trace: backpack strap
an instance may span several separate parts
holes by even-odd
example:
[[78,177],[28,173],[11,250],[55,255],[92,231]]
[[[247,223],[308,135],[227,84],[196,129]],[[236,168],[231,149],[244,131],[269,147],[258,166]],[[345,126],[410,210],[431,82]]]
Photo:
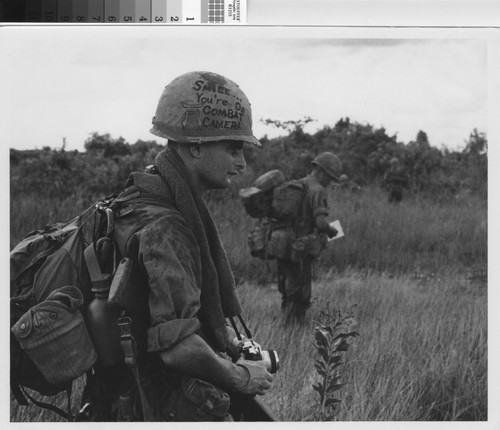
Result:
[[155,421],[154,415],[146,396],[142,388],[140,379],[138,362],[137,357],[137,346],[131,330],[131,317],[123,316],[118,319],[118,323],[121,335],[120,338],[122,348],[125,356],[124,360],[126,364],[132,371],[137,384],[143,415],[143,420],[148,422]]
[[28,406],[29,404],[28,400],[27,400],[25,395],[24,395],[20,385],[12,380],[12,372],[11,374],[11,381],[10,386],[13,394],[16,400],[20,405],[24,406]]
[[67,410],[66,412],[54,405],[44,402],[37,400],[28,393],[22,386],[17,386],[24,396],[28,398],[31,402],[37,406],[51,411],[57,414],[69,422],[73,422],[73,415],[71,409],[71,404],[72,382],[66,390],[67,398]]

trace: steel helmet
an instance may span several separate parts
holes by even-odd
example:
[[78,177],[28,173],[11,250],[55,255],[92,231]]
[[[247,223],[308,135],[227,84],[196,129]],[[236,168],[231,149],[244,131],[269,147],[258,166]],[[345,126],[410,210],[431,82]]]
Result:
[[218,74],[210,72],[197,71],[187,73],[178,77],[165,87],[158,104],[155,116],[153,116],[151,133],[157,136],[173,140],[179,143],[210,142],[221,140],[236,140],[248,142],[261,147],[260,142],[255,138],[252,132],[252,122],[251,107],[247,98],[236,83]]
[[342,164],[339,158],[334,154],[330,152],[323,152],[316,157],[312,162],[312,166],[319,166],[332,178],[337,181],[339,181],[339,176],[342,168]]
[[399,163],[399,159],[397,157],[393,157],[390,161],[390,165],[394,165]]
[[341,174],[343,175],[340,175],[339,181],[342,182],[348,182],[348,176],[345,174]]

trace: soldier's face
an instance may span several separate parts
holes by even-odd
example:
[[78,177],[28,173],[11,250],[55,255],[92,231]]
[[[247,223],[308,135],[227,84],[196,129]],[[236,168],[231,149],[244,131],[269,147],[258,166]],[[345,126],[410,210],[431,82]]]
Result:
[[325,171],[321,170],[321,174],[319,179],[319,183],[325,188],[327,188],[333,181],[333,180]]
[[246,164],[243,153],[243,141],[226,140],[213,143],[205,143],[200,145],[200,150],[196,168],[199,183],[204,190],[222,188],[226,188],[230,186],[232,177],[237,175],[245,168]]

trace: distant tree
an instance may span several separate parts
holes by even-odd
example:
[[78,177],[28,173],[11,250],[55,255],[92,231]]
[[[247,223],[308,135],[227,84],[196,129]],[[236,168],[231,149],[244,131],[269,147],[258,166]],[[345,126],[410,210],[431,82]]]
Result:
[[130,146],[122,136],[117,139],[113,139],[108,133],[101,135],[94,131],[89,138],[85,141],[84,145],[85,151],[96,153],[108,158],[118,155],[130,155],[131,153]]
[[479,132],[475,127],[470,134],[469,138],[466,142],[466,146],[463,153],[470,155],[475,156],[487,155],[487,139],[485,133]]
[[157,153],[161,151],[164,147],[164,146],[155,141],[149,141],[137,140],[134,144],[130,145],[131,154],[140,154],[145,157],[149,153]]
[[289,132],[292,132],[298,129],[304,130],[302,129],[310,122],[316,121],[307,115],[303,119],[283,121],[271,119],[261,119],[260,121],[266,125],[271,125],[276,127],[281,128]]
[[430,146],[427,134],[423,131],[421,130],[417,133],[416,140],[417,144],[421,147],[428,147]]

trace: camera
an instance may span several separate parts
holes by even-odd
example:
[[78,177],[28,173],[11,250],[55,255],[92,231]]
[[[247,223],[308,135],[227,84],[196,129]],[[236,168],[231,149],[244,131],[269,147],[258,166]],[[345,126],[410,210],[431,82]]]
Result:
[[263,350],[261,346],[252,339],[244,338],[240,339],[234,338],[231,344],[237,349],[239,353],[243,355],[244,359],[252,361],[264,361],[267,371],[271,373],[276,373],[279,368],[279,358],[277,352],[273,350]]

